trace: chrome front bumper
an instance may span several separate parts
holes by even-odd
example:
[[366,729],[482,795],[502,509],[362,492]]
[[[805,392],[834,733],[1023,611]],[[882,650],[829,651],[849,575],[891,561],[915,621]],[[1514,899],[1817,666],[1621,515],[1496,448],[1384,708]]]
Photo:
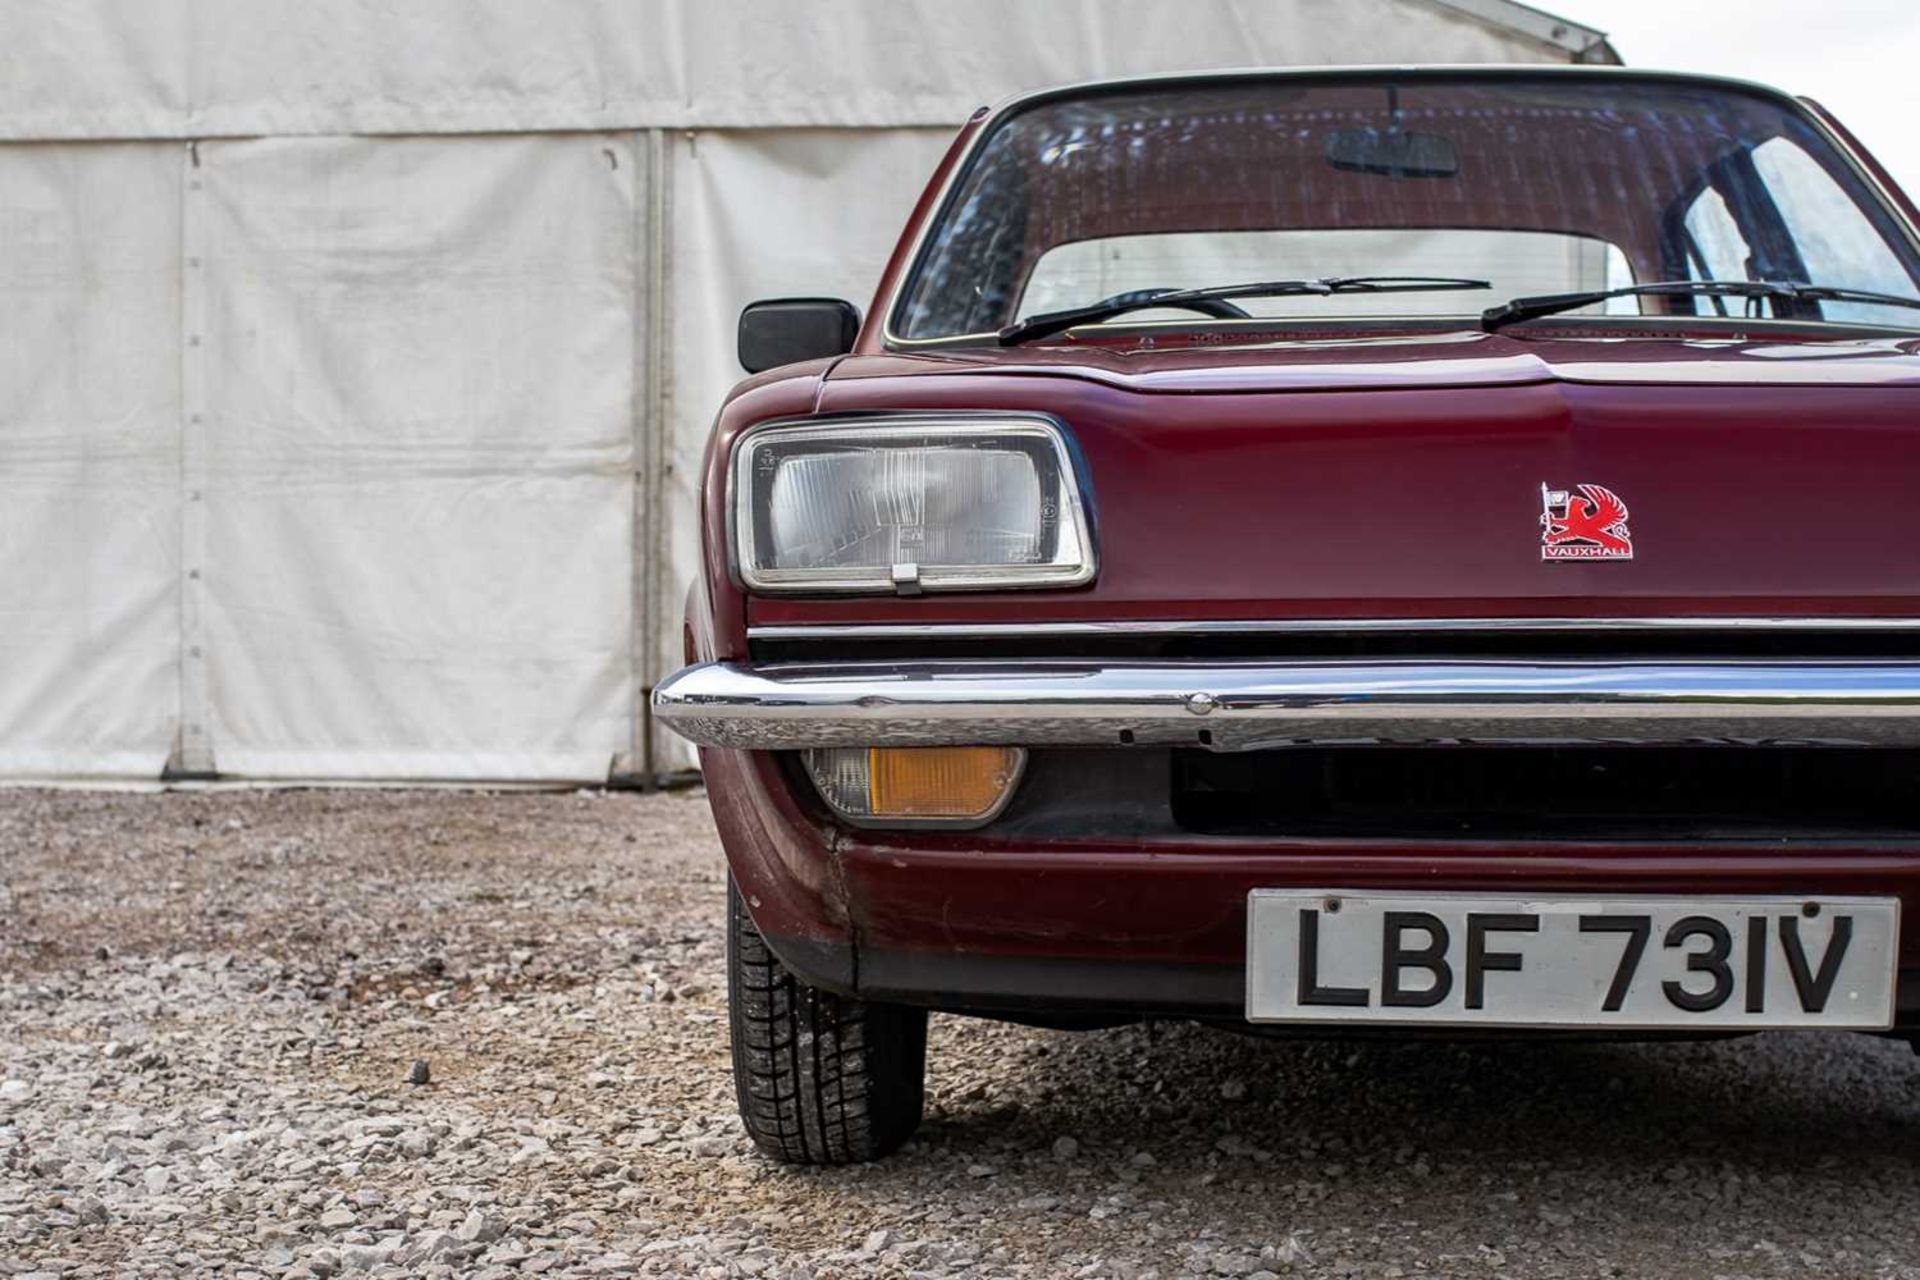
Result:
[[946,661],[695,665],[657,687],[652,704],[659,721],[700,745],[741,749],[882,745],[1169,745],[1238,751],[1303,744],[1574,743],[1775,743],[1920,747],[1920,661],[1549,661],[1139,662],[950,660]]

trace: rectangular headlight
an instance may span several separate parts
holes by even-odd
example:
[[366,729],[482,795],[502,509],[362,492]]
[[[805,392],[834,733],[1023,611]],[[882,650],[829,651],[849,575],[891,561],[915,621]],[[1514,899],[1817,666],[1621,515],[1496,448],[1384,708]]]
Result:
[[739,574],[750,589],[771,592],[856,592],[985,589],[1079,585],[1093,578],[1095,563],[1078,483],[1061,430],[1046,418],[903,415],[884,419],[770,426],[748,433],[737,447],[733,474],[733,533]]

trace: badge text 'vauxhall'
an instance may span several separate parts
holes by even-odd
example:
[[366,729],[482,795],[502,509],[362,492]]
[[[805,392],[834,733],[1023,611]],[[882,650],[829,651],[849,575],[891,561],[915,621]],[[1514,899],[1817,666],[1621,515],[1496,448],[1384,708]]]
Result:
[[1628,510],[1622,499],[1608,488],[1592,484],[1579,484],[1571,490],[1557,490],[1543,484],[1541,490],[1543,509],[1542,559],[1548,561],[1583,560],[1631,560],[1635,554],[1627,522]]

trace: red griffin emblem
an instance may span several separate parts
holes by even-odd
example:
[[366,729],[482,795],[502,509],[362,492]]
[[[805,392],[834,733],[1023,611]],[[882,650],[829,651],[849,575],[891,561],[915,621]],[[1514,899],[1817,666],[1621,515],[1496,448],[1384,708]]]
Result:
[[1627,523],[1628,510],[1624,502],[1610,490],[1594,484],[1580,484],[1572,491],[1554,490],[1543,484],[1541,488],[1543,511],[1542,559],[1547,561],[1633,559],[1633,547]]

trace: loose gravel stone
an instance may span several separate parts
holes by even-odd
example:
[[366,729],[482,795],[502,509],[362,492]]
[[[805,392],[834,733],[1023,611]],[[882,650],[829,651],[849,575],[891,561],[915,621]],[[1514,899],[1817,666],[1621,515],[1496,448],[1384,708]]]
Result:
[[457,1234],[461,1240],[471,1243],[490,1243],[498,1239],[504,1233],[505,1225],[500,1220],[491,1217],[476,1209],[468,1213],[458,1229]]
[[[755,1154],[736,1122],[724,1040],[723,864],[698,792],[647,795],[244,791],[143,796],[0,790],[0,1275],[167,1277],[686,1277],[1196,1280],[1201,1277],[1872,1277],[1920,1280],[1920,1068],[1902,1042],[1822,1034],[1683,1044],[1276,1042],[1183,1025],[1070,1034],[938,1016],[932,1026],[927,1124],[900,1156],[865,1169],[783,1170]],[[431,1088],[408,1082],[427,1063]]]

